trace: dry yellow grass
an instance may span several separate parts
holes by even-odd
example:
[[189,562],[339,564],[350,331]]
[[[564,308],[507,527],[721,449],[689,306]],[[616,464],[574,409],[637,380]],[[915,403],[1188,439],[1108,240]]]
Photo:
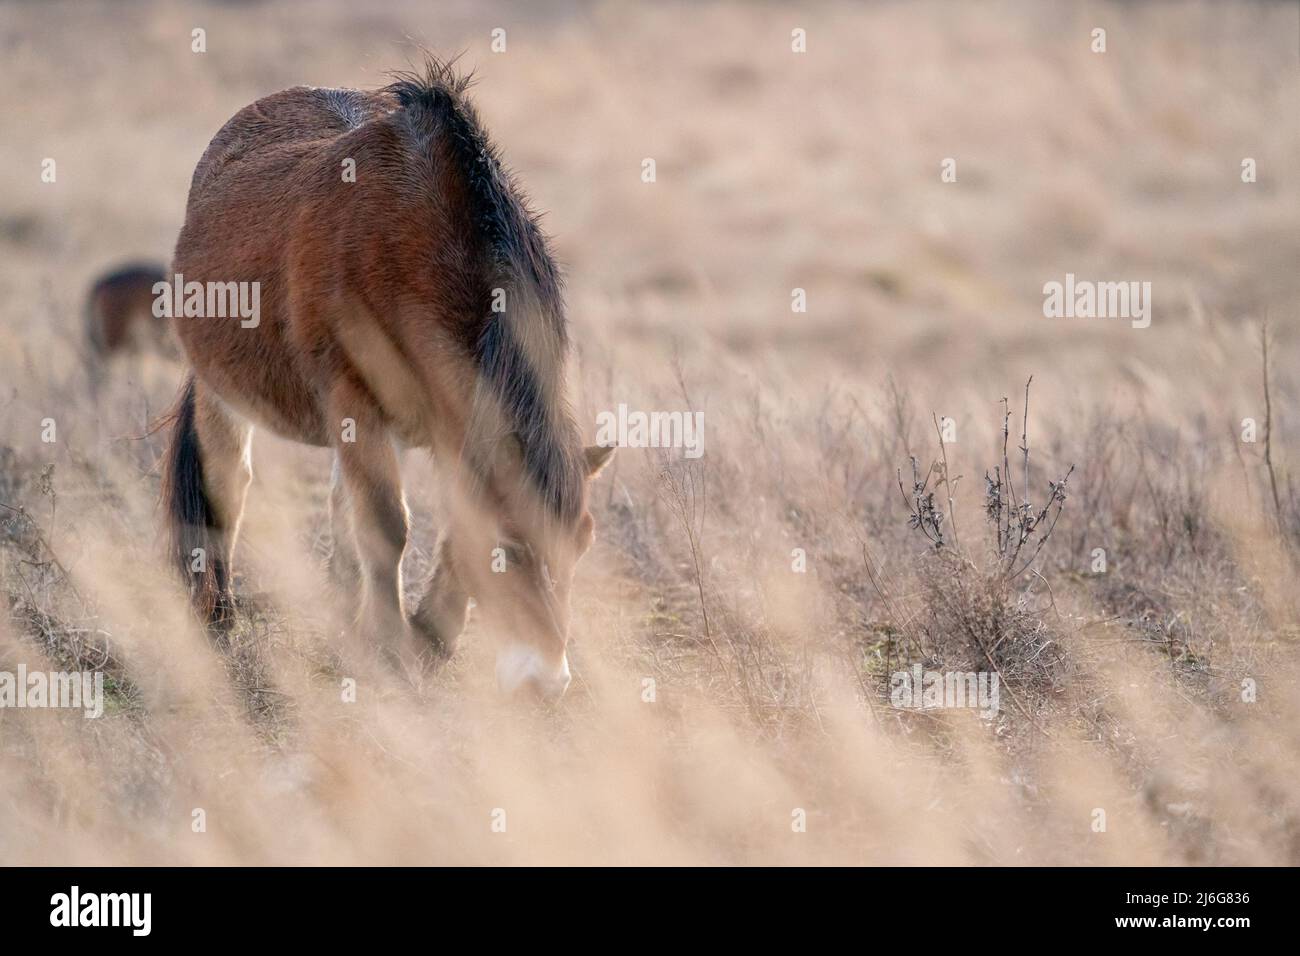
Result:
[[[1295,459],[1300,239],[1297,7],[1285,4],[565,4],[549,7],[399,2],[373,10],[330,0],[304,4],[44,3],[0,6],[6,82],[0,112],[0,342],[0,503],[0,571],[0,668],[102,667],[110,674],[110,711],[98,721],[54,710],[0,710],[0,859],[7,863],[1300,863],[1297,506],[1288,465]],[[258,433],[240,590],[249,605],[233,661],[218,658],[191,624],[157,553],[157,437],[138,437],[171,400],[181,370],[158,358],[120,362],[106,395],[92,403],[81,376],[80,297],[96,273],[122,257],[166,258],[179,228],[190,174],[209,138],[238,107],[286,85],[373,86],[419,55],[415,45],[466,56],[484,118],[533,195],[568,269],[576,409],[590,440],[597,412],[617,406],[705,411],[705,458],[626,448],[596,498],[599,543],[578,571],[571,694],[554,710],[532,711],[497,699],[482,634],[445,671],[405,680],[352,655],[321,600],[327,457]],[[999,459],[1002,396],[1017,414],[1030,373],[1033,499],[1073,462],[1069,501],[1036,569],[1001,596],[984,592],[983,476]],[[899,713],[881,690],[892,666],[981,667],[955,607],[1012,650],[1049,642],[1051,668],[1008,674],[1001,715]],[[971,572],[941,564],[907,525],[895,470],[938,457],[931,412],[955,421],[956,518]],[[1065,276],[1153,282],[1153,322],[1043,318],[1042,285]],[[1281,530],[1257,444],[1240,441],[1242,418],[1264,422],[1257,324],[1272,327],[1273,450],[1281,484]],[[430,464],[414,452],[403,461],[418,537],[406,567],[418,579],[439,521]],[[507,29],[507,53],[489,52],[491,28]],[[791,28],[807,29],[808,53],[790,52]],[[1107,53],[1088,49],[1095,26],[1107,29]],[[207,53],[190,52],[192,28],[206,29]],[[808,312],[791,314],[793,288],[807,290]],[[939,181],[944,158],[957,159],[957,183]],[[1242,158],[1256,160],[1258,182],[1241,182]],[[40,181],[43,158],[57,160],[57,182]],[[1107,573],[1092,574],[1093,549],[1107,550]],[[644,157],[656,159],[657,182],[640,181]],[[791,572],[794,548],[806,550],[808,572]],[[343,678],[357,680],[357,702],[341,700]]]

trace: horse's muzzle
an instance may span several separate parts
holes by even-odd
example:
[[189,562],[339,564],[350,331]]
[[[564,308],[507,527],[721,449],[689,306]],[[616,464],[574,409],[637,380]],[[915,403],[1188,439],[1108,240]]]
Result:
[[496,674],[499,691],[508,696],[531,695],[544,700],[554,700],[562,696],[570,683],[571,677],[566,654],[561,653],[558,662],[532,645],[517,643],[506,646],[497,653]]

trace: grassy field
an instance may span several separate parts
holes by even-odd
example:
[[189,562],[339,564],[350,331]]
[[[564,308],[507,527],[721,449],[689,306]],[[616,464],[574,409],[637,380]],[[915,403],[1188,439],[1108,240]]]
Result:
[[[99,720],[62,710],[0,709],[0,859],[7,863],[431,863],[1300,864],[1300,427],[1294,415],[1300,393],[1300,11],[1294,3],[478,4],[324,3],[0,3],[4,74],[0,145],[0,668],[103,670],[109,707]],[[630,408],[703,411],[705,456],[625,447],[596,490],[597,543],[576,577],[570,694],[552,708],[519,707],[495,695],[490,642],[472,626],[460,655],[440,671],[402,676],[351,653],[325,598],[329,456],[258,432],[240,567],[241,620],[230,655],[217,654],[192,623],[160,554],[159,461],[166,437],[148,429],[172,401],[184,368],[160,356],[122,357],[98,398],[87,387],[81,305],[92,278],[120,260],[169,258],[195,163],[220,124],[254,98],[291,85],[378,87],[424,49],[463,56],[483,118],[537,204],[568,274],[573,402],[588,442],[601,411]],[[1151,282],[1151,320],[1044,317],[1044,283],[1088,279]],[[912,669],[997,675],[999,712],[893,707],[890,676]],[[402,461],[416,537],[405,568],[417,585],[441,520],[429,458],[412,451]],[[1001,538],[1026,499],[1046,514],[1017,557]],[[1048,487],[1072,468],[1062,502]]]

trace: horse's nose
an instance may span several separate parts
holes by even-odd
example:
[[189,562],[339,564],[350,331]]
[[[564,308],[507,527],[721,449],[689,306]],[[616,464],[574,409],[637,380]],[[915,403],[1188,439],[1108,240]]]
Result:
[[558,663],[531,645],[513,644],[504,648],[497,654],[496,673],[499,691],[508,696],[519,694],[532,694],[543,700],[554,700],[562,696],[570,683],[571,677],[566,655],[561,653]]
[[550,678],[534,678],[526,681],[517,693],[531,695],[542,701],[547,702],[555,701],[562,697],[570,683],[570,676],[566,668],[562,675]]

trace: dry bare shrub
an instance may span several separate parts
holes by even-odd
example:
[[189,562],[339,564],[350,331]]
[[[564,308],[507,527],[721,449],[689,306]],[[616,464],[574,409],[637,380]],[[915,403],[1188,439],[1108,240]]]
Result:
[[[942,507],[954,508],[956,477],[950,476],[947,446],[937,416],[934,421],[939,438],[939,458],[922,475],[916,457],[911,458],[912,483],[906,489],[900,472],[897,486],[909,511],[907,525],[925,538],[930,547],[913,558],[908,599],[890,599],[897,626],[886,633],[884,678],[894,663],[916,654],[925,669],[953,672],[994,672],[1022,717],[1035,726],[1044,699],[1058,691],[1067,677],[1065,649],[1047,622],[1051,598],[1038,592],[1046,582],[1035,566],[1065,507],[1067,485],[1073,466],[1060,478],[1049,482],[1036,504],[1031,490],[1027,382],[1020,452],[1022,483],[1018,491],[1013,479],[1008,451],[1011,411],[1004,398],[1001,461],[985,474],[984,527],[967,528],[967,544],[963,547],[956,523]],[[883,596],[886,585],[866,548],[863,557],[874,584]]]

